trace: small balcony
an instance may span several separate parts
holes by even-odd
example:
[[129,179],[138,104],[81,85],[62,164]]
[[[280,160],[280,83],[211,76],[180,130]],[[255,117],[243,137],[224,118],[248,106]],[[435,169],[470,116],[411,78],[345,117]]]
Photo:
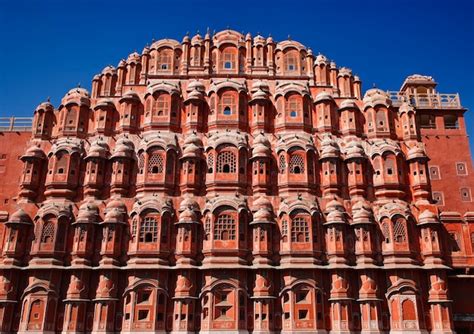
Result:
[[439,93],[431,94],[422,94],[408,95],[404,93],[396,91],[387,91],[394,106],[398,107],[404,102],[408,102],[418,109],[458,109],[462,108],[459,96],[459,94],[443,94]]

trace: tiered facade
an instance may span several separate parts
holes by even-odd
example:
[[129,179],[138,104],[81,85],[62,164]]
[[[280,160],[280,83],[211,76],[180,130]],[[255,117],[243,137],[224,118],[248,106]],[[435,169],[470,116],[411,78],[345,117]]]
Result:
[[[91,95],[83,88],[70,89],[57,108],[45,101],[35,111],[31,133],[3,133],[3,150],[10,155],[3,166],[0,223],[0,332],[93,333],[134,332],[305,333],[454,333],[452,285],[465,284],[474,258],[466,255],[474,217],[470,201],[463,201],[456,190],[453,207],[445,207],[433,194],[428,150],[439,151],[426,141],[427,115],[436,114],[453,126],[453,136],[464,143],[463,109],[457,96],[440,97],[430,76],[409,76],[397,94],[374,88],[362,94],[360,78],[292,40],[279,42],[226,30],[213,35],[185,37],[181,43],[168,39],[158,41],[120,62],[116,68],[109,66],[93,79]],[[464,191],[472,186],[470,158],[465,163]],[[453,250],[453,238],[463,238],[462,250]],[[455,152],[444,158],[454,164]],[[455,190],[454,180],[443,187]]]

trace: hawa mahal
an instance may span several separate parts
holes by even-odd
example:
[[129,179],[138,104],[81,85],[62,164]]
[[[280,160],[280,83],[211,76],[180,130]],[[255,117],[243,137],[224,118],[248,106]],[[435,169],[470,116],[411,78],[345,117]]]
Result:
[[467,333],[474,330],[474,246],[473,167],[459,94],[440,94],[432,77],[415,74],[407,77],[398,91],[384,91],[375,87],[363,93],[360,79],[353,72],[293,40],[282,41],[226,30],[216,33],[156,41],[93,77],[91,91],[78,87],[68,91],[57,107],[45,101],[35,109],[33,118],[2,119],[0,137],[0,333],[410,333]]

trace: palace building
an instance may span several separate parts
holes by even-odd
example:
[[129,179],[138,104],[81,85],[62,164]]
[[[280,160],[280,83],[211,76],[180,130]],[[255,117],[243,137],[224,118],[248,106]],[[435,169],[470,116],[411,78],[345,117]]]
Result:
[[0,125],[0,333],[440,333],[466,333],[474,330],[474,172],[462,106],[458,94],[440,94],[432,77],[414,74],[406,78],[398,91],[362,90],[361,80],[351,71],[293,40],[280,41],[226,30],[213,34],[156,41],[93,77],[90,91],[80,87],[69,90],[57,107],[45,101],[34,110],[33,118],[11,118]]

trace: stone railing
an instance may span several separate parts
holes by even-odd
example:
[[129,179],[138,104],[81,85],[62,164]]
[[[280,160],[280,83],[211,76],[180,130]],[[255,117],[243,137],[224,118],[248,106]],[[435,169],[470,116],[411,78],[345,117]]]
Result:
[[448,109],[452,108],[454,109],[462,107],[460,101],[459,94],[443,94],[439,93],[433,94],[425,94],[407,95],[403,93],[395,91],[387,91],[394,106],[399,106],[403,102],[409,102],[417,108],[421,108]]
[[31,117],[0,117],[0,132],[29,132],[32,130],[32,126],[33,118]]

